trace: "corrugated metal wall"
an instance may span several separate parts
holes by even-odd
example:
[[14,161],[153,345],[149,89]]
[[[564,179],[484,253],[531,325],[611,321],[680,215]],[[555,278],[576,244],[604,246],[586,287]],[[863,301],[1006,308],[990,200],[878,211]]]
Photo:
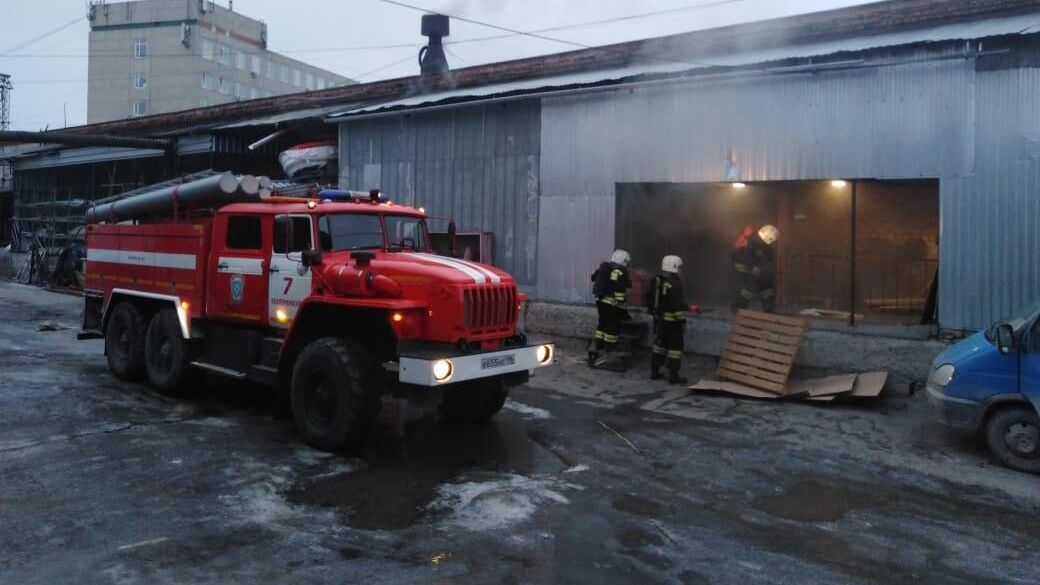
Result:
[[589,302],[588,272],[612,250],[616,182],[686,182],[808,180],[840,177],[889,179],[940,178],[941,195],[941,325],[952,329],[983,326],[1040,296],[1040,271],[1033,265],[1040,254],[1040,240],[1035,229],[1040,191],[1040,69],[976,73],[974,60],[954,60],[840,72],[767,76],[749,80],[705,82],[548,98],[542,104],[542,189],[538,297],[560,301]]
[[455,217],[460,229],[477,229],[495,233],[495,263],[512,274],[521,285],[534,286],[537,276],[538,214],[540,147],[540,108],[537,100],[482,107],[462,107],[447,112],[388,117],[340,125],[340,172],[342,186],[354,189],[380,188],[393,199],[425,207],[430,214]]

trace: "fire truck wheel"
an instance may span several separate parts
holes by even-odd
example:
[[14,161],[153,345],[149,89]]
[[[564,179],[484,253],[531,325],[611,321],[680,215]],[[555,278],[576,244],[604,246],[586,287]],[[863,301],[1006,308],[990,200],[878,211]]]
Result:
[[291,401],[294,418],[305,441],[316,448],[332,452],[355,451],[360,449],[379,410],[379,397],[370,381],[368,356],[364,350],[345,340],[337,338],[323,338],[312,342],[303,349],[294,367],[291,384]]
[[163,394],[179,396],[191,391],[196,385],[192,383],[197,381],[197,371],[188,364],[187,348],[182,334],[177,316],[173,309],[163,309],[155,314],[149,323],[145,337],[144,350],[146,371],[150,383]]
[[132,381],[142,381],[145,376],[145,366],[144,353],[146,321],[133,303],[124,301],[115,306],[106,326],[105,343],[105,350],[109,367],[115,376],[123,380]]
[[498,380],[481,380],[466,382],[443,388],[443,394],[440,406],[440,411],[443,417],[449,421],[465,423],[475,423],[487,421],[494,416],[501,410],[508,395],[508,389],[499,378]]

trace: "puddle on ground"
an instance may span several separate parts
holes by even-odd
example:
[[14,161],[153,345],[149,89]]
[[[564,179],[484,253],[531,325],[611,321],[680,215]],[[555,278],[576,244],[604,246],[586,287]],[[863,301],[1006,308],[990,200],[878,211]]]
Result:
[[639,527],[631,527],[621,532],[618,536],[618,542],[627,549],[639,549],[648,546],[658,546],[663,544],[663,539],[657,534],[648,531]]
[[503,421],[493,421],[487,424],[467,426],[431,423],[422,423],[411,429],[400,439],[382,438],[365,458],[368,467],[353,473],[318,479],[298,485],[284,494],[290,503],[336,508],[349,526],[366,530],[395,530],[410,527],[430,513],[427,508],[436,499],[438,486],[451,481],[465,472],[480,471],[522,473],[533,473],[535,464],[531,444],[522,427]]
[[630,494],[624,494],[613,499],[612,506],[615,510],[652,518],[659,518],[665,513],[665,508],[660,503]]
[[752,501],[752,507],[776,517],[802,522],[834,522],[842,519],[849,510],[868,508],[882,504],[884,499],[875,494],[854,490],[844,485],[830,485],[810,479],[796,481],[782,493],[757,497]]

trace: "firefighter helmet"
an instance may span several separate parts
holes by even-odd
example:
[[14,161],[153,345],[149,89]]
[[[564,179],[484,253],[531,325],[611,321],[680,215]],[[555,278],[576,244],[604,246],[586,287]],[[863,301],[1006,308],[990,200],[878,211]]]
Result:
[[631,260],[630,255],[626,250],[618,249],[613,252],[611,259],[611,262],[618,264],[622,266],[627,267]]
[[759,236],[766,244],[771,245],[779,238],[779,231],[774,225],[766,225],[759,229],[758,234]]
[[683,264],[682,260],[679,256],[669,255],[662,258],[662,271],[670,273],[678,273],[680,268]]

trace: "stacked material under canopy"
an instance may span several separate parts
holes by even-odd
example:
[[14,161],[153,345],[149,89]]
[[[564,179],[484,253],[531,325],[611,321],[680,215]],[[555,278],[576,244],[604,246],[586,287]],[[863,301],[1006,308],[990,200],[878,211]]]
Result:
[[875,372],[843,375],[807,380],[790,380],[789,376],[797,356],[801,337],[808,324],[802,319],[741,310],[735,319],[716,374],[719,380],[702,380],[690,387],[694,391],[720,392],[745,397],[766,399],[789,398],[808,400],[816,402],[828,402],[840,397],[876,397],[881,393],[887,380],[887,372]]

